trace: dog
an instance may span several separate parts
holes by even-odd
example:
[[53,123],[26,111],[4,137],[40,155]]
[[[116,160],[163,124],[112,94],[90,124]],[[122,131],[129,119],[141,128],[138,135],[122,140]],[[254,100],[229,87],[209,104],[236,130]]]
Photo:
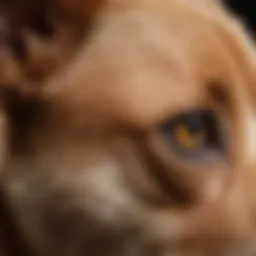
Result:
[[253,43],[240,24],[233,18],[216,1],[154,0],[109,0],[90,5],[82,1],[62,2],[78,21],[85,24],[88,11],[94,18],[94,25],[89,35],[65,66],[45,80],[40,89],[29,94],[4,89],[1,95],[2,109],[1,136],[2,140],[1,161],[1,181],[4,199],[8,204],[9,214],[16,226],[15,231],[23,238],[26,249],[19,250],[15,255],[50,256],[61,255],[124,256],[128,255],[177,256],[195,255],[252,256],[256,254],[256,194],[255,190],[256,150],[255,79],[256,57]]

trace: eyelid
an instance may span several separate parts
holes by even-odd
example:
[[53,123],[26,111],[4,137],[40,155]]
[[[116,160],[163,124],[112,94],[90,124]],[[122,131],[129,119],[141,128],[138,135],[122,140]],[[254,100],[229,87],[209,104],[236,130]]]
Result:
[[177,169],[179,173],[181,173],[185,175],[185,177],[189,177],[188,175],[192,173],[198,172],[199,173],[205,173],[205,168],[207,164],[207,170],[211,171],[227,169],[228,165],[227,161],[212,161],[209,165],[209,162],[201,161],[203,162],[196,162],[196,164],[191,164],[194,162],[189,159],[190,158],[185,158],[180,154],[178,154],[172,150],[170,150],[170,147],[166,144],[164,140],[157,135],[159,134],[151,134],[147,137],[146,142],[147,146],[152,153],[153,154],[157,157],[158,157],[160,161],[164,162],[168,171],[173,171]]

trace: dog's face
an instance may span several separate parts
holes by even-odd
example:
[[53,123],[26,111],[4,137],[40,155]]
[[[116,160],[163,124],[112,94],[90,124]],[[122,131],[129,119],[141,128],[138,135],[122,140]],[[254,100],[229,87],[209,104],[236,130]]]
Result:
[[[2,179],[13,211],[27,240],[33,249],[35,255],[158,255],[162,256],[171,255],[246,255],[250,256],[256,254],[256,193],[254,188],[256,180],[255,146],[256,136],[255,95],[255,52],[239,26],[214,4],[207,1],[198,6],[186,1],[156,1],[140,0],[127,3],[117,2],[102,12],[92,35],[66,69],[47,84],[40,99],[25,99],[8,108],[6,119],[9,126],[7,160],[3,162]],[[22,111],[27,113],[25,120],[18,117]]]

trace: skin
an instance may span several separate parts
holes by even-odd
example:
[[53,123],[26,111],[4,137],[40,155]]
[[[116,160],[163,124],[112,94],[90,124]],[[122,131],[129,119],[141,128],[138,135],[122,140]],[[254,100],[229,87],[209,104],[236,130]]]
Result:
[[[48,81],[39,92],[28,95],[20,94],[14,100],[9,94],[3,98],[3,133],[7,139],[5,153],[1,163],[2,184],[12,212],[17,220],[19,227],[35,256],[105,255],[118,256],[134,255],[185,256],[237,255],[252,256],[256,253],[256,208],[255,175],[256,165],[255,130],[256,126],[255,105],[255,52],[251,42],[239,24],[214,2],[199,0],[196,6],[189,1],[147,0],[120,1],[103,2],[92,11],[97,16],[92,34],[64,69]],[[211,163],[203,161],[206,156],[203,152],[197,161],[193,161],[169,147],[170,142],[164,139],[161,130],[162,124],[178,115],[198,108],[214,110],[226,129],[227,154],[220,153]],[[26,119],[17,118],[27,112]]]

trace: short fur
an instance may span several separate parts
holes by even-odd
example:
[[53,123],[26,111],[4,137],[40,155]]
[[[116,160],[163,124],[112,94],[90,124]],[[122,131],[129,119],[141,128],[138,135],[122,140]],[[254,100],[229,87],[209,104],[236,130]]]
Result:
[[[110,0],[101,3],[91,12],[95,18],[95,25],[88,39],[62,71],[50,78],[36,97],[18,95],[19,100],[3,96],[3,122],[2,137],[6,139],[6,151],[2,158],[2,183],[6,199],[23,236],[28,243],[33,255],[40,256],[70,255],[115,256],[137,255],[142,256],[188,256],[196,255],[251,256],[256,254],[256,198],[255,185],[256,157],[255,72],[256,64],[255,51],[251,41],[245,34],[241,26],[213,1],[157,0]],[[207,108],[215,110],[227,125],[228,156],[224,160],[205,165],[199,165],[190,162],[171,150],[159,132],[162,123],[176,115],[195,108]],[[76,16],[83,23],[83,11],[88,12],[87,6],[82,8],[78,5]],[[19,118],[22,113],[26,113],[26,118]]]

